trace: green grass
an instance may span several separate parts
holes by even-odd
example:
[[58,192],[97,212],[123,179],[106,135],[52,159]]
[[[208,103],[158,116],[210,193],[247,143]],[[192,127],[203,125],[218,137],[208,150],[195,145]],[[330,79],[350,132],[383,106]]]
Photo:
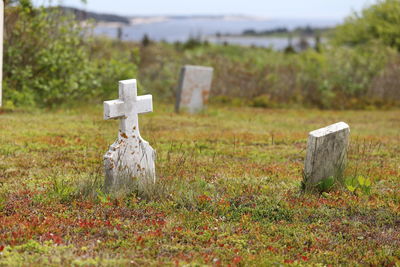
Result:
[[[104,266],[127,265],[243,265],[349,265],[400,266],[400,111],[349,111],[281,110],[247,108],[211,107],[202,114],[192,116],[172,113],[173,107],[157,104],[154,113],[140,116],[141,134],[157,151],[158,184],[147,192],[113,198],[102,193],[102,157],[116,137],[118,121],[102,121],[102,107],[52,111],[21,110],[12,112],[2,111],[0,117],[0,265],[19,265],[40,266],[47,265]],[[339,121],[346,121],[351,127],[351,144],[346,175],[350,177],[362,176],[372,181],[370,195],[344,189],[320,195],[301,193],[302,170],[308,132]]]

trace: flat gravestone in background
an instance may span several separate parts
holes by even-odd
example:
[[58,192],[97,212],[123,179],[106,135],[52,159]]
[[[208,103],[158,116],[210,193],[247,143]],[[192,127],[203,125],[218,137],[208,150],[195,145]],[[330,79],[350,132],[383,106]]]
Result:
[[208,102],[212,80],[213,72],[213,68],[209,67],[195,66],[185,65],[181,71],[179,87],[177,91],[176,106],[175,108],[177,113],[178,112],[183,109],[191,113],[195,113],[201,111]]
[[4,19],[4,4],[3,0],[0,0],[0,108],[2,105],[2,78],[3,60],[3,37]]
[[151,95],[137,96],[137,89],[136,80],[119,81],[119,100],[104,101],[104,119],[120,119],[120,124],[118,137],[114,144],[111,145],[109,150],[104,157],[104,162],[106,175],[105,184],[106,191],[111,192],[119,191],[124,189],[136,179],[139,181],[139,187],[143,187],[147,184],[155,182],[155,152],[151,146],[140,136],[138,118],[138,114],[152,112],[153,108]]
[[305,162],[305,180],[307,185],[315,185],[324,179],[332,177],[335,178],[340,178],[343,174],[344,169],[346,165],[348,144],[349,144],[350,126],[343,122],[340,122],[321,129],[310,132],[308,140],[306,157]]

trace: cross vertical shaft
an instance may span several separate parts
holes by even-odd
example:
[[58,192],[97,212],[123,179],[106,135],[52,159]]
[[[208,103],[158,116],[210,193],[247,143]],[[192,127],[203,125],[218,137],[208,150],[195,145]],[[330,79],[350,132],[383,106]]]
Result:
[[123,117],[120,122],[120,131],[128,136],[133,136],[135,132],[139,133],[138,113],[135,112],[134,106],[137,101],[137,87],[136,80],[128,80],[119,82],[119,98],[124,102],[124,106],[125,113]]

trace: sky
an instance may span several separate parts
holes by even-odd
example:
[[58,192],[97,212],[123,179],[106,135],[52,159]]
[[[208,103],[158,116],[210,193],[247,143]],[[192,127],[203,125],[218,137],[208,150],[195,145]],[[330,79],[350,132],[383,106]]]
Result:
[[[249,15],[267,18],[312,18],[341,19],[349,15],[353,11],[358,11],[367,5],[375,2],[375,0],[87,0],[87,4],[83,4],[80,0],[52,0],[57,3],[60,2],[64,5],[81,8],[90,11],[123,15],[225,15]],[[43,4],[49,0],[33,0],[37,4]]]

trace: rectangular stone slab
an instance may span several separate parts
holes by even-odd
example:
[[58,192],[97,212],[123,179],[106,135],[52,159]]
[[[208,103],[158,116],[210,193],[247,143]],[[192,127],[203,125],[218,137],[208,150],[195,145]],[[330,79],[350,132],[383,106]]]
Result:
[[350,126],[343,122],[341,122],[313,131],[309,133],[305,163],[305,168],[304,172],[306,184],[314,185],[327,178],[333,177],[336,178],[341,178],[346,165],[348,144],[349,144]]
[[180,77],[180,81],[179,86],[177,91],[176,104],[175,108],[177,113],[182,109],[183,109],[191,113],[195,113],[201,111],[208,102],[212,80],[213,72],[213,68],[209,67],[197,66],[193,66],[187,65],[182,68]]

